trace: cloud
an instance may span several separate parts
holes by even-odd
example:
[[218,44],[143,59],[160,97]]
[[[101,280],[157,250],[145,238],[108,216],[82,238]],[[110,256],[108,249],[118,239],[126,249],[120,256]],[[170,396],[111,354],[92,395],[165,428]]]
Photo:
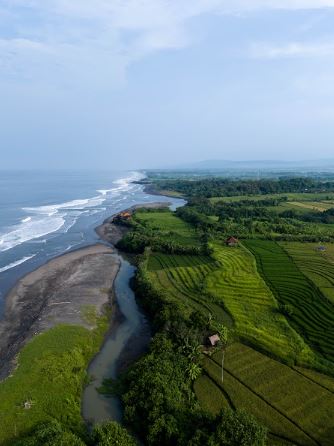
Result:
[[[192,44],[195,37],[191,34],[189,24],[191,19],[207,14],[213,15],[250,12],[255,10],[270,9],[302,9],[334,7],[334,0],[93,0],[3,0],[3,4],[0,8],[0,17],[6,17],[6,31],[0,31],[0,57],[1,77],[20,79],[27,82],[42,82],[66,84],[94,83],[102,87],[122,84],[125,80],[127,68],[133,63],[158,51],[180,49]],[[260,57],[281,57],[285,54],[301,53],[302,49],[297,45],[286,48],[254,47],[252,51]],[[308,48],[309,52],[314,53],[316,48]]]
[[284,58],[300,58],[321,57],[325,57],[334,55],[334,42],[320,43],[312,43],[292,42],[280,46],[267,43],[252,43],[250,50],[250,56],[253,58],[275,59]]

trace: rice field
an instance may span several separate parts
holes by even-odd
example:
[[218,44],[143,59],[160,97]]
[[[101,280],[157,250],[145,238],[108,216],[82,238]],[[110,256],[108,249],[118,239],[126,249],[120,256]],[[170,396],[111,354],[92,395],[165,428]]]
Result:
[[[333,445],[334,431],[334,423],[332,415],[334,411],[334,395],[333,391],[334,379],[325,377],[330,384],[328,389],[306,376],[309,371],[300,368],[296,370],[264,355],[251,348],[236,342],[228,348],[225,355],[224,370],[224,384],[221,379],[221,353],[217,353],[211,357],[206,357],[204,361],[204,376],[195,383],[195,391],[204,409],[210,408],[210,398],[212,402],[212,413],[216,412],[219,406],[224,407],[227,401],[234,408],[242,408],[253,414],[258,420],[268,427],[275,444],[316,445],[328,446]],[[311,372],[317,376],[321,375]]]
[[176,216],[171,212],[166,211],[158,212],[143,212],[137,211],[134,218],[147,229],[151,230],[163,240],[169,240],[187,246],[194,246],[198,247],[200,244],[196,231],[193,227]]
[[319,288],[322,293],[333,305],[333,313],[334,311],[334,260],[333,256],[334,252],[334,245],[326,244],[325,251],[319,251],[319,244],[309,243],[294,243],[279,243],[285,249],[302,272]]
[[254,240],[250,240],[245,244],[253,253],[256,258],[259,270],[272,290],[278,301],[282,304],[287,304],[293,309],[293,313],[289,318],[290,323],[303,337],[311,347],[329,361],[334,361],[334,307],[314,284],[301,271],[284,249],[276,243],[271,241]]
[[204,285],[205,279],[209,274],[217,268],[217,264],[214,260],[207,256],[173,255],[158,253],[151,253],[148,263],[148,270],[155,286],[161,289],[168,290],[170,298],[180,301],[186,305],[190,311],[201,312],[206,318],[210,314],[219,322],[232,326],[233,322],[231,318],[226,312],[222,304],[216,303],[210,299],[206,292]]
[[292,363],[296,361],[309,362],[314,354],[287,321],[284,315],[279,312],[277,302],[271,291],[257,271],[256,263],[252,254],[242,246],[231,248],[219,243],[213,243],[214,257],[221,267],[213,271],[206,277],[206,288],[212,294],[223,301],[226,308],[232,316],[235,322],[235,327],[238,335],[255,345],[276,356]]
[[334,194],[329,192],[322,193],[287,193],[259,195],[245,195],[226,197],[214,197],[209,199],[213,204],[219,201],[230,202],[241,201],[246,200],[257,201],[265,199],[278,199],[283,197],[287,197],[288,201],[299,202],[315,202],[319,204],[319,202],[327,203],[330,207],[334,207]]

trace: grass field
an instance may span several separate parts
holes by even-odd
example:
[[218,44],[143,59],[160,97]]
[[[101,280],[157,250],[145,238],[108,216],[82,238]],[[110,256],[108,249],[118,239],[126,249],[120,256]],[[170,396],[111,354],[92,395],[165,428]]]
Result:
[[[85,430],[81,413],[81,396],[83,385],[87,378],[86,371],[89,362],[101,343],[107,326],[107,321],[101,318],[98,323],[98,328],[92,332],[80,326],[60,325],[36,337],[22,349],[18,361],[19,365],[11,377],[0,383],[0,444],[4,446],[12,444],[12,440],[26,432],[40,422],[52,419],[56,419],[69,428],[74,430],[79,434],[83,434]],[[32,405],[30,409],[23,408],[26,402]]]
[[142,224],[147,229],[151,230],[163,240],[172,241],[187,246],[199,246],[200,244],[195,229],[190,225],[174,215],[170,212],[167,211],[163,212],[136,212],[135,216],[135,220]]
[[326,251],[319,251],[319,244],[309,243],[289,243],[279,243],[288,253],[299,268],[321,291],[326,298],[333,303],[333,313],[334,311],[334,245],[330,244],[326,244]]
[[313,354],[297,333],[291,328],[286,319],[278,310],[277,303],[271,291],[257,271],[255,259],[248,250],[242,246],[231,248],[215,242],[212,246],[214,250],[214,256],[221,266],[218,270],[212,272],[207,276],[206,285],[209,292],[221,299],[234,320],[237,333],[242,337],[280,358],[287,360],[292,363],[296,360],[309,362]]
[[304,338],[309,345],[316,351],[321,353],[326,360],[334,361],[334,307],[324,296],[316,286],[304,275],[284,249],[276,243],[271,241],[249,240],[245,245],[254,253],[260,271],[276,297],[281,304],[287,304],[291,306],[293,310],[293,314],[289,318],[290,323]]
[[332,203],[332,207],[334,207],[334,194],[329,192],[327,193],[290,193],[259,195],[254,195],[223,197],[214,197],[209,200],[213,203],[220,201],[229,202],[248,200],[257,201],[267,199],[278,199],[283,197],[287,197],[289,202],[318,202],[324,202],[328,205]]
[[[319,374],[303,369],[295,370],[258,352],[251,348],[236,342],[228,348],[225,355],[224,376],[224,384],[221,380],[221,353],[217,353],[212,358],[207,357],[204,361],[204,375],[194,384],[195,391],[204,409],[212,407],[213,414],[228,403],[234,408],[242,408],[253,414],[260,421],[267,426],[271,434],[278,440],[289,440],[288,444],[329,446],[333,445],[334,431],[333,419],[334,403],[334,393],[315,381],[308,378],[307,374],[312,373],[315,379],[319,379]],[[334,380],[324,376],[329,383],[328,387],[333,389]]]
[[168,291],[170,297],[183,302],[188,308],[189,312],[193,311],[197,311],[208,317],[210,312],[217,321],[224,323],[230,326],[233,324],[232,320],[226,312],[223,306],[212,301],[207,295],[204,287],[204,283],[206,276],[216,269],[217,265],[215,261],[209,257],[205,256],[171,255],[159,253],[154,253],[150,255],[148,266],[148,270],[155,286]]

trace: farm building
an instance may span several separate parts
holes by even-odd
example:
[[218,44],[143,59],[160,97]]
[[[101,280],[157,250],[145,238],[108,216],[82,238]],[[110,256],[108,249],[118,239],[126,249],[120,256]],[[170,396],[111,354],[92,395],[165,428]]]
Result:
[[229,246],[233,247],[238,245],[239,244],[239,240],[237,238],[233,237],[229,237],[225,242],[226,245]]
[[130,220],[132,214],[126,211],[125,211],[116,215],[113,220],[114,223],[119,223]]
[[324,246],[320,246],[316,248],[318,249],[317,250],[322,252],[326,251],[326,247]]
[[211,346],[215,346],[219,343],[220,339],[219,335],[217,334],[213,335],[208,338],[208,340]]

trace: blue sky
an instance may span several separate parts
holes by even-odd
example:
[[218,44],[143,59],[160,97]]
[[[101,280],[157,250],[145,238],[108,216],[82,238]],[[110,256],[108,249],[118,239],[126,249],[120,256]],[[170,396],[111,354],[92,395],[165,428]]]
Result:
[[208,159],[244,160],[249,159],[307,159],[334,158],[334,0],[42,0],[0,0],[0,143],[2,168],[48,167],[113,168],[160,167]]

